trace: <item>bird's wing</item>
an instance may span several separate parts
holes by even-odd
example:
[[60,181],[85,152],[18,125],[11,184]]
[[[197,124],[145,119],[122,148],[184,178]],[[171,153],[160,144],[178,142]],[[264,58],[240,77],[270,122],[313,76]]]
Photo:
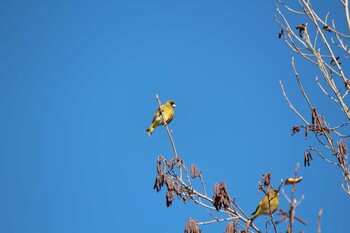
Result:
[[160,109],[158,108],[155,113],[153,119],[154,122],[155,120],[160,114]]
[[260,202],[256,209],[251,215],[255,215],[257,212],[260,206]]

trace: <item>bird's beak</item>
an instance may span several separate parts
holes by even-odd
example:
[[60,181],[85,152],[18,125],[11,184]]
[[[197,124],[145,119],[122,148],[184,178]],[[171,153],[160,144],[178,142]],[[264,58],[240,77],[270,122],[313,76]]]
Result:
[[172,107],[175,108],[176,106],[176,104],[173,104]]

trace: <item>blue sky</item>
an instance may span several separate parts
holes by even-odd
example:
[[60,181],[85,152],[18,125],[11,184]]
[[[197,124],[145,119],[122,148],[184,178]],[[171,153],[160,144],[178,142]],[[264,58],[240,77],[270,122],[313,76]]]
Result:
[[[173,99],[177,105],[174,121],[170,124],[178,152],[188,166],[194,163],[200,168],[211,197],[213,184],[225,181],[232,196],[247,213],[253,212],[261,197],[256,194],[258,181],[263,173],[271,171],[274,184],[293,174],[297,162],[303,163],[303,150],[316,142],[304,140],[302,134],[290,137],[291,126],[302,123],[288,107],[280,91],[278,80],[283,80],[286,90],[300,111],[308,114],[307,107],[300,95],[290,64],[292,53],[277,35],[279,28],[274,22],[275,2],[271,1],[80,1],[19,1],[13,0],[0,2],[0,96],[0,217],[0,231],[8,233],[133,232],[182,232],[188,217],[203,221],[212,219],[204,209],[190,203],[186,205],[176,199],[171,208],[165,208],[165,192],[156,193],[152,188],[156,174],[156,159],[160,153],[170,160],[172,149],[164,128],[157,128],[150,139],[144,131],[149,125],[157,105],[154,95],[159,94],[162,101]],[[332,167],[315,156],[310,168],[301,167],[299,174],[305,178],[298,188],[296,197],[305,196],[305,200],[297,210],[297,215],[308,222],[308,226],[295,225],[306,232],[316,232],[318,210],[323,207],[322,231],[327,232],[340,232],[347,227],[347,215],[350,199],[340,188],[341,173],[336,167]],[[296,63],[305,79],[305,85],[314,95],[319,95],[319,90],[314,88],[314,68],[297,57]],[[326,98],[313,98],[324,113],[334,111]],[[206,232],[222,232],[226,224],[215,224],[201,228]],[[264,216],[256,220],[257,226],[264,230]],[[287,201],[281,197],[281,207],[286,209]],[[326,5],[319,5],[321,13],[326,11]],[[331,116],[342,121],[341,114]],[[333,7],[337,17],[340,7]],[[285,229],[282,223],[278,229]]]

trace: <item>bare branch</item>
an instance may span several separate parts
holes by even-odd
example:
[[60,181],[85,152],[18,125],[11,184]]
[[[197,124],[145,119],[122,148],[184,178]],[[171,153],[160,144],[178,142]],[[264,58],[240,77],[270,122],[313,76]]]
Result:
[[332,100],[337,103],[339,103],[339,101],[326,92],[326,91],[322,86],[319,81],[317,75],[316,78],[316,82],[319,87],[324,94]]
[[280,86],[283,94],[285,98],[289,105],[289,106],[299,117],[300,118],[303,120],[306,125],[310,125],[306,119],[305,121],[305,118],[295,109],[293,105],[290,101],[286,94],[281,80],[278,82],[280,82]]
[[319,213],[318,214],[318,228],[317,232],[320,233],[321,233],[321,218],[323,214],[323,209],[320,209]]
[[[179,157],[178,156],[175,145],[174,141],[172,137],[172,135],[166,122],[164,116],[163,118],[163,114],[162,111],[159,111],[161,116],[162,116],[162,118],[164,122],[164,124],[168,133],[169,138],[171,142],[175,157]],[[159,98],[158,94],[156,94],[156,98],[159,106],[159,109],[161,109],[161,102]]]
[[334,162],[329,160],[323,156],[321,152],[319,151],[314,147],[310,147],[310,151],[311,150],[315,152],[324,160],[328,163],[333,165],[338,166],[338,164]]
[[292,59],[292,66],[297,80],[301,91],[305,99],[309,106],[310,110],[314,109],[313,108],[313,107],[309,99],[308,98],[306,93],[304,89],[298,74],[296,69],[295,67],[294,60],[294,56]]

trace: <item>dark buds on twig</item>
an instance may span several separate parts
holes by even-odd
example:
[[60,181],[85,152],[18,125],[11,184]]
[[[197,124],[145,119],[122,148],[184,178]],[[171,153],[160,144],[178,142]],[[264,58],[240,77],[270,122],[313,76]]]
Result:
[[265,194],[269,192],[272,187],[271,186],[271,172],[268,172],[262,175],[262,180],[258,182],[259,186],[258,187],[258,193],[262,190]]
[[313,160],[312,156],[309,149],[305,151],[304,154],[304,166],[310,166],[310,161]]
[[213,204],[217,211],[219,211],[222,207],[226,210],[230,205],[230,201],[229,192],[226,188],[226,184],[223,182],[222,182],[217,185],[214,185],[214,189]]
[[278,31],[278,37],[279,39],[283,36],[281,35],[284,35],[284,30],[283,27],[279,33]]
[[327,25],[324,25],[322,29],[329,32],[332,32],[331,28]]
[[350,80],[348,79],[344,82],[346,90],[350,90]]
[[305,135],[304,133],[306,140],[308,136],[308,133],[309,127],[306,127],[305,130]]
[[186,223],[186,224],[185,228],[184,233],[200,233],[203,231],[200,229],[199,228],[196,221],[192,219],[189,219]]
[[308,24],[303,23],[301,24],[296,26],[296,29],[299,30],[299,36],[302,37],[307,25]]
[[[324,135],[327,133],[329,133],[331,130],[328,126],[324,125],[324,118],[318,114],[316,108],[312,108],[312,125],[299,125],[301,126],[296,125],[292,127],[292,131],[291,134],[292,136],[299,132],[300,132],[301,128],[305,128],[305,132],[304,135],[307,139],[309,130],[315,133],[315,134]],[[349,88],[350,86],[350,81],[349,83]]]
[[271,183],[271,172],[268,172],[262,175],[263,176],[262,181],[263,181],[262,184],[264,187],[269,187]]
[[[330,66],[335,66],[336,64],[334,59],[332,59],[330,64],[332,65]],[[337,58],[336,56],[336,60],[339,65],[342,63],[340,62],[339,61],[339,57],[340,59],[339,55]]]
[[291,135],[293,136],[294,135],[300,131],[300,126],[296,126],[298,125],[292,127],[292,131]]

